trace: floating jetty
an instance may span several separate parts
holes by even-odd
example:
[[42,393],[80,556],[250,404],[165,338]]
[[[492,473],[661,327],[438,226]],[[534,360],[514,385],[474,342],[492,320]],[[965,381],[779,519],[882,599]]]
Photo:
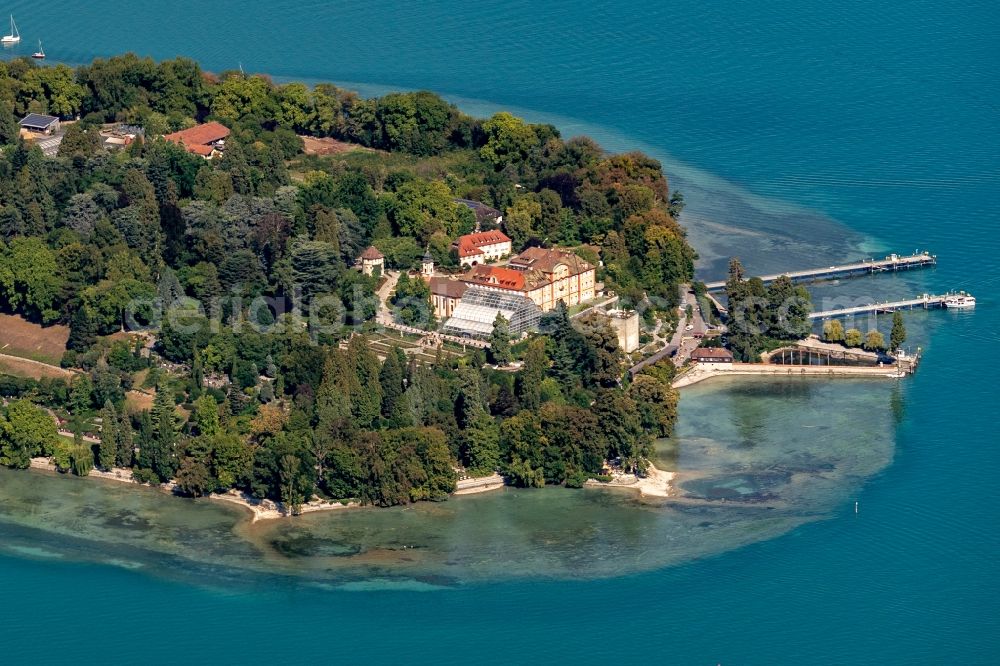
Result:
[[[804,282],[886,272],[933,266],[937,264],[937,256],[928,252],[918,252],[912,255],[904,256],[892,253],[883,259],[868,259],[848,264],[779,273],[759,277],[766,285],[782,276],[787,276],[794,282]],[[723,280],[704,284],[708,291],[723,291],[727,281]]]
[[940,295],[932,295],[926,294],[913,299],[868,304],[864,305],[810,313],[809,318],[814,319],[828,319],[853,316],[863,314],[873,314],[890,313],[900,310],[908,310],[918,308],[928,309],[944,307],[946,300],[959,295],[969,295],[965,292],[959,292]]

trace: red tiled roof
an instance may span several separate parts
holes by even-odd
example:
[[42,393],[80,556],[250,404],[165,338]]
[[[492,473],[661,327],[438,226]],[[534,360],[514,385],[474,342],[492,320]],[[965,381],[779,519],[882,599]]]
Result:
[[707,348],[698,348],[692,351],[691,356],[691,360],[718,360],[723,359],[726,361],[733,361],[733,356],[730,351],[723,348],[711,347]]
[[463,258],[485,254],[477,247],[463,243],[458,243],[458,257]]
[[517,291],[525,291],[525,272],[503,267],[483,265],[474,266],[462,279],[470,283]]
[[376,248],[374,246],[370,246],[359,256],[363,260],[373,260],[384,259],[384,255]]
[[184,146],[190,151],[196,146],[205,146],[224,139],[230,135],[230,129],[217,122],[210,122],[192,127],[175,133],[164,135],[165,140]]
[[212,146],[208,145],[192,144],[194,145],[186,145],[182,144],[188,152],[205,157],[209,156],[213,153],[214,149]]
[[466,240],[470,243],[477,246],[502,243],[512,241],[509,237],[500,230],[490,230],[492,231],[479,232],[465,235],[459,238]]
[[474,256],[482,253],[480,247],[486,245],[490,245],[510,242],[512,240],[501,231],[497,230],[481,232],[460,236],[455,242],[460,257]]

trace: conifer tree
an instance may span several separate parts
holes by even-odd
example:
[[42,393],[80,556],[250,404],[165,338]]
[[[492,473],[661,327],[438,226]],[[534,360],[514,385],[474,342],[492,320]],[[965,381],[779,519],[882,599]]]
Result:
[[511,336],[509,322],[502,313],[498,311],[493,323],[493,329],[490,338],[490,355],[493,361],[497,366],[504,367],[510,364],[512,358],[511,347]]
[[67,343],[67,348],[75,351],[85,351],[95,344],[98,331],[98,325],[93,316],[88,306],[84,305],[80,305],[76,309],[70,322],[70,334]]
[[201,352],[195,347],[193,351],[192,374],[192,382],[196,390],[199,391],[204,387],[204,364]]
[[268,354],[265,359],[264,366],[264,373],[266,377],[273,379],[277,378],[278,370],[273,358],[271,354]]
[[119,416],[119,422],[118,426],[115,459],[116,465],[120,467],[131,467],[135,456],[135,452],[133,432],[131,420],[128,414],[123,410]]
[[544,338],[537,337],[527,342],[527,349],[524,356],[524,364],[521,370],[517,373],[515,381],[515,390],[518,401],[522,409],[531,410],[537,409],[541,403],[541,393],[540,388],[550,365]]
[[360,427],[370,427],[378,417],[381,411],[381,387],[379,383],[379,375],[381,367],[377,357],[361,336],[355,336],[348,345],[347,354],[353,366],[358,385],[362,388],[352,398],[352,410],[356,424]]
[[152,410],[146,423],[144,418],[144,429],[140,451],[140,467],[151,470],[162,483],[171,478],[176,469],[176,446],[177,438],[176,423],[172,393],[167,386],[159,386],[157,392]]
[[338,349],[332,349],[325,358],[321,384],[317,391],[314,409],[318,433],[337,436],[348,427],[352,412],[351,399],[359,391],[354,374],[349,366],[346,353]]
[[488,474],[497,468],[500,456],[499,443],[499,428],[497,422],[485,410],[479,409],[473,416],[469,424],[463,432],[464,440],[464,454],[466,466],[475,474]]
[[543,318],[543,327],[549,334],[553,342],[551,375],[568,391],[572,389],[577,383],[577,376],[578,364],[583,354],[583,346],[580,340],[580,335],[573,328],[569,318],[568,310],[564,302],[560,301],[554,310]]
[[96,462],[101,469],[108,470],[115,465],[119,443],[119,417],[112,402],[107,400],[101,412],[101,441],[97,448]]
[[460,378],[461,383],[459,398],[456,404],[456,416],[462,432],[462,455],[465,465],[476,474],[488,474],[496,468],[499,462],[499,426],[486,409],[481,378],[477,371],[467,368],[462,371]]
[[897,311],[893,313],[892,328],[890,334],[890,352],[895,352],[899,350],[902,344],[906,339],[907,333],[901,312]]
[[383,417],[389,418],[395,413],[398,401],[403,397],[406,360],[404,353],[397,347],[393,347],[387,355],[380,371],[379,378],[382,394],[381,412]]

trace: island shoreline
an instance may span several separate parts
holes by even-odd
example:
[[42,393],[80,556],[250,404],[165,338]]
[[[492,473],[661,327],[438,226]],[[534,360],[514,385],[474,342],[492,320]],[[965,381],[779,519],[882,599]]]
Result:
[[[297,511],[289,511],[282,503],[267,499],[258,499],[235,489],[225,493],[211,493],[201,498],[184,497],[175,492],[175,483],[155,485],[138,483],[131,475],[130,470],[120,469],[104,471],[94,469],[80,479],[96,479],[123,484],[146,487],[180,499],[206,499],[241,507],[250,514],[249,524],[299,516],[312,513],[368,508],[356,501],[313,500],[301,505]],[[588,479],[584,484],[584,488],[599,489],[622,489],[636,491],[640,497],[663,498],[675,498],[676,494],[672,482],[677,474],[659,469],[650,463],[647,468],[645,476],[640,477],[633,474],[615,474],[610,482]],[[490,476],[470,478],[459,481],[456,490],[449,496],[458,497],[487,493],[502,489],[508,486],[506,479],[499,473]],[[50,458],[37,457],[32,459],[26,471],[58,476],[69,474],[58,470]]]

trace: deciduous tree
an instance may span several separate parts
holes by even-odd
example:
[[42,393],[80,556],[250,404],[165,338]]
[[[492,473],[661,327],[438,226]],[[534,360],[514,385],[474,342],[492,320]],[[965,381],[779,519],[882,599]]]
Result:
[[870,351],[883,351],[886,347],[885,340],[883,334],[876,330],[870,330],[865,337],[864,348]]
[[845,332],[844,343],[847,346],[852,348],[861,347],[864,341],[863,335],[859,329],[851,328]]
[[824,323],[823,328],[823,339],[828,342],[835,343],[842,343],[845,339],[845,332],[842,324],[837,318]]

